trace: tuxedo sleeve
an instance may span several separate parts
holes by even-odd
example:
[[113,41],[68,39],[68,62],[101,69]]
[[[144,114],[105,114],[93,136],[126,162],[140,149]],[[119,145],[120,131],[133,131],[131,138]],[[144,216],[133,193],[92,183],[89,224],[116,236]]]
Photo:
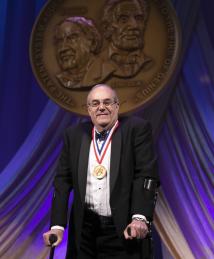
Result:
[[133,142],[134,164],[134,173],[132,186],[131,201],[131,214],[141,214],[145,216],[148,220],[152,220],[155,204],[156,194],[155,196],[155,191],[148,190],[144,187],[145,179],[151,179],[157,183],[158,186],[159,182],[157,168],[157,160],[154,152],[152,136],[152,130],[150,124],[146,122],[139,124],[134,128],[133,137]]
[[71,171],[69,159],[71,154],[70,155],[69,149],[70,151],[69,139],[68,135],[65,131],[63,142],[63,146],[59,160],[56,175],[54,181],[54,190],[52,203],[51,218],[51,226],[58,225],[66,228],[67,222],[68,206],[69,196],[72,189],[72,173]]

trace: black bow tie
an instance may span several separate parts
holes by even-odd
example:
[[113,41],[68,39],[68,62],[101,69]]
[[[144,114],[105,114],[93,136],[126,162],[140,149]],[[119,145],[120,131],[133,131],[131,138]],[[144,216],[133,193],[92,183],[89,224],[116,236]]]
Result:
[[96,132],[95,136],[96,140],[103,141],[105,141],[106,137],[107,139],[108,132],[105,130],[101,132]]

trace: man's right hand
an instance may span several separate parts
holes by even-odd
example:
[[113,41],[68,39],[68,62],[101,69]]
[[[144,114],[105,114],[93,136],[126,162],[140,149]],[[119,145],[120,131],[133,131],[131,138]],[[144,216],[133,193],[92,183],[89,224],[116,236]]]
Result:
[[58,246],[61,242],[63,238],[64,231],[59,229],[53,229],[49,230],[50,231],[44,233],[43,236],[44,242],[46,246],[51,246],[49,239],[50,235],[53,234],[57,236],[57,241],[51,245],[54,246]]

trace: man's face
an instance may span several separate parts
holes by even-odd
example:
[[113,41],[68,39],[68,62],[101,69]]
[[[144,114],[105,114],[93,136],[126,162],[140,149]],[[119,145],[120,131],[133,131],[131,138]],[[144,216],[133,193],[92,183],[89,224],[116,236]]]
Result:
[[91,41],[88,40],[85,35],[81,30],[79,26],[73,23],[69,22],[64,22],[59,26],[56,34],[57,46],[57,59],[60,66],[63,70],[81,69],[84,66],[88,63],[90,54]]
[[112,25],[113,27],[112,41],[115,46],[120,49],[125,50],[134,50],[143,48],[143,39],[144,19],[144,15],[139,4],[136,0],[132,0],[134,1],[127,1],[120,3],[115,7],[114,12],[114,16]]
[[88,99],[88,112],[94,125],[97,129],[98,131],[102,131],[104,129],[108,129],[112,127],[118,118],[118,115],[119,105],[116,101],[114,92],[111,89],[104,86],[99,86],[101,87],[96,88],[89,94]]

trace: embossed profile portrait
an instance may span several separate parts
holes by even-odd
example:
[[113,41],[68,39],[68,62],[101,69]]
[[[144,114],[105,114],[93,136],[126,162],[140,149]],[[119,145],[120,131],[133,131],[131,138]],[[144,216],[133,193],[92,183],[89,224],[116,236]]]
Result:
[[47,95],[62,107],[69,111],[83,115],[87,115],[87,110],[85,106],[85,99],[91,87],[96,84],[105,83],[117,89],[120,101],[120,113],[124,114],[135,110],[142,106],[149,105],[160,96],[163,89],[170,89],[172,80],[177,73],[182,55],[182,43],[180,25],[171,1],[167,0],[95,0],[91,1],[69,0],[48,0],[34,24],[30,44],[30,55],[33,71],[41,87]]
[[57,62],[61,71],[56,75],[56,77],[60,84],[65,87],[70,89],[75,88],[79,88],[83,86],[87,86],[88,84],[85,79],[86,72],[90,66],[94,59],[94,55],[100,51],[101,45],[101,37],[92,20],[84,17],[78,17],[76,16],[67,18],[56,26],[55,35],[54,34],[55,42],[56,56]]
[[129,78],[136,76],[141,70],[148,69],[152,66],[152,59],[145,54],[143,50],[144,48],[144,30],[145,32],[149,11],[147,1],[143,0],[108,0],[104,8],[103,18],[102,22],[103,26],[103,35],[108,43],[108,45],[97,57],[90,69],[90,73],[97,82],[104,82],[112,77]]

